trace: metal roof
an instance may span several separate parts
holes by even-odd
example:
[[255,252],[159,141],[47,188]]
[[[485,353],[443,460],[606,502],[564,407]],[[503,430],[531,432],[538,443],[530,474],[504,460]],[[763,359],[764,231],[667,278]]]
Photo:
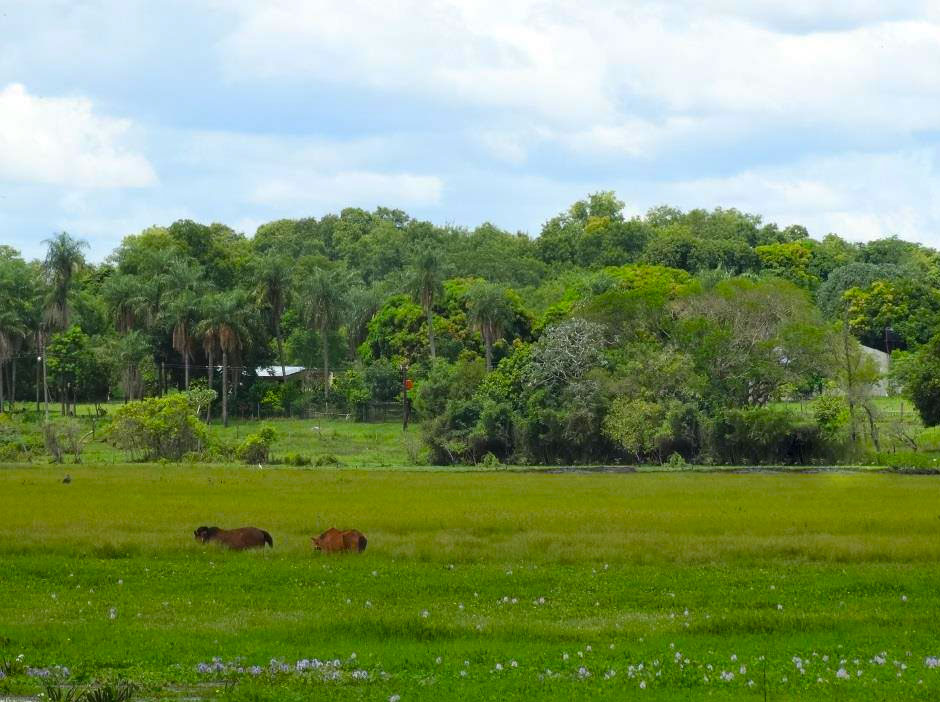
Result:
[[275,366],[256,368],[255,372],[258,377],[275,378],[280,378],[297,374],[306,370],[306,368],[301,366],[294,366],[288,365],[284,367],[284,375],[282,375],[280,364]]

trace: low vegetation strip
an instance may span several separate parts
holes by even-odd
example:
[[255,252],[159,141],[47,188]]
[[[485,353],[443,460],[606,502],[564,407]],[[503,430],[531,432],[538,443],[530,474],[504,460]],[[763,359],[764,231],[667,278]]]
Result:
[[[237,700],[368,699],[621,699],[642,694],[651,699],[907,699],[934,699],[940,692],[935,587],[940,572],[940,485],[935,477],[856,473],[784,474],[539,474],[508,472],[465,473],[70,465],[72,481],[63,485],[60,467],[13,468],[0,470],[0,661],[10,665],[0,682],[0,694],[36,695],[47,685],[90,687],[129,678],[144,696],[219,698]],[[204,522],[231,527],[251,523],[272,533],[275,548],[238,553],[195,541],[193,530]],[[360,528],[370,539],[363,554],[330,556],[312,551],[310,538],[330,526]]]

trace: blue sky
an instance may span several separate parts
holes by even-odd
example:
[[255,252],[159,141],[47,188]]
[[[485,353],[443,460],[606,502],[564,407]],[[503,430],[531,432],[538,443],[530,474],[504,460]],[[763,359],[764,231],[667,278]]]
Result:
[[894,234],[940,247],[940,3],[857,0],[853,2],[692,0],[653,2],[418,1],[208,0],[204,2],[112,0],[0,0],[0,240],[38,257],[42,240],[60,229],[89,240],[96,261],[107,255],[125,235],[182,218],[224,222],[250,235],[260,223],[280,217],[320,216],[347,206],[394,206],[435,222],[474,226],[484,221],[536,235],[544,221],[592,190],[614,189],[633,214],[663,203],[684,207],[738,207],[782,224],[803,223],[815,237],[833,231],[856,241]]

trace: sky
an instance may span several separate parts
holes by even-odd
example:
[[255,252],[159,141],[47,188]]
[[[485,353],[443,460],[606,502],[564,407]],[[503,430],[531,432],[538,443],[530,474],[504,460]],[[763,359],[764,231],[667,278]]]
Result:
[[393,206],[436,223],[475,227],[485,221],[536,236],[544,222],[590,192],[614,189],[631,215],[661,204],[690,208],[736,207],[782,225],[803,224],[817,238],[831,231],[858,242],[892,234],[940,247],[940,1],[734,0],[613,1],[445,0],[204,0],[0,0],[0,242],[41,257],[43,240],[60,230],[88,240],[92,260],[102,260],[129,234],[184,218],[223,222],[249,235],[272,218],[321,216],[348,206]]

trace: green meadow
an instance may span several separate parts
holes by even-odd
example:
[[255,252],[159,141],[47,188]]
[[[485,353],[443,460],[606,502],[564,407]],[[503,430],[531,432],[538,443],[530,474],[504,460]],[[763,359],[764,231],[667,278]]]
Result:
[[[940,480],[933,476],[830,472],[803,474],[691,472],[612,474],[317,469],[89,464],[0,468],[0,661],[9,673],[0,682],[0,694],[36,696],[48,682],[75,687],[124,678],[139,685],[142,698],[259,700],[624,699],[924,699],[940,697],[940,597]],[[258,525],[273,533],[274,549],[238,553],[194,542],[192,531],[199,525]],[[310,536],[332,525],[360,528],[369,538],[362,555],[329,556],[311,551]]]

